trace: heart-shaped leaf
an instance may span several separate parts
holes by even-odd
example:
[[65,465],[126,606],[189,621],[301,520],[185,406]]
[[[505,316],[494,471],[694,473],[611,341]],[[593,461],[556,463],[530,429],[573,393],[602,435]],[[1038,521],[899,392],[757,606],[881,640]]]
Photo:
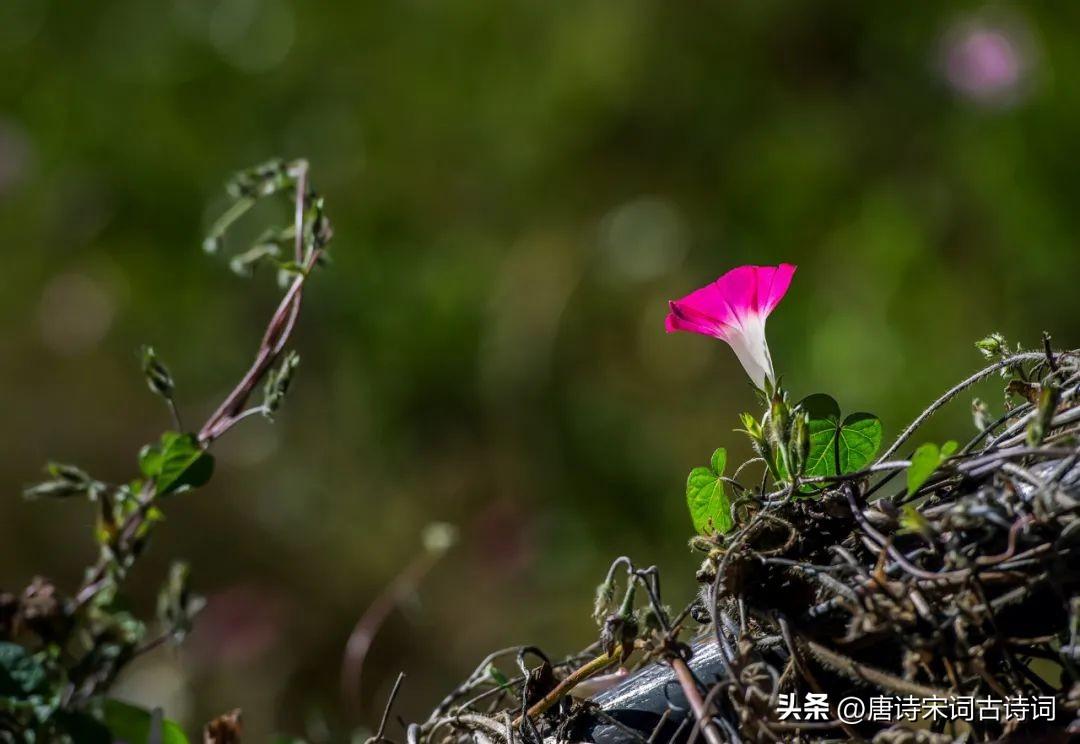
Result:
[[940,447],[933,443],[926,443],[917,448],[911,459],[911,463],[907,471],[907,495],[913,495],[930,477],[956,450],[958,446],[958,442],[950,440]]
[[808,425],[810,448],[804,472],[809,476],[830,476],[855,473],[870,463],[880,447],[882,439],[882,428],[880,420],[872,414],[861,412],[851,414],[842,420],[839,405],[833,398],[824,394],[814,394],[804,399],[798,406],[809,415]]
[[695,529],[703,535],[715,532],[725,533],[731,530],[734,524],[731,514],[730,505],[721,478],[726,467],[726,449],[718,448],[711,457],[710,466],[694,468],[690,473],[687,481],[686,492],[687,502]]

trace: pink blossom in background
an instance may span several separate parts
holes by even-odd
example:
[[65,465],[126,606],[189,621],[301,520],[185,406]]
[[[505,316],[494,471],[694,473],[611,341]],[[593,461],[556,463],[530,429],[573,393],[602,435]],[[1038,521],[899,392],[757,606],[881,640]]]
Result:
[[943,56],[943,72],[950,85],[959,93],[979,103],[1002,105],[1015,102],[1023,92],[1033,62],[1032,45],[1024,24],[1018,20],[995,22],[983,20],[969,20],[958,25],[946,35]]
[[670,310],[665,322],[666,332],[687,331],[722,339],[730,345],[752,381],[758,388],[763,388],[766,378],[775,383],[775,374],[765,335],[765,323],[767,318],[787,292],[796,268],[790,264],[775,266],[744,266],[731,270],[712,283],[678,300],[669,302]]

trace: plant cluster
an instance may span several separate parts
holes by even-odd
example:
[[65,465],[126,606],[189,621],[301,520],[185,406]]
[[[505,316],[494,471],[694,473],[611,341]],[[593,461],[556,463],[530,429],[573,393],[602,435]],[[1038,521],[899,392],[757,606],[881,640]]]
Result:
[[[1080,567],[1075,559],[1080,523],[1080,351],[1055,351],[1045,336],[1042,350],[1011,350],[997,333],[975,344],[990,363],[931,403],[881,455],[882,424],[867,412],[844,415],[835,399],[818,393],[793,403],[775,375],[764,333],[765,320],[785,294],[796,267],[740,267],[672,305],[666,328],[716,336],[731,345],[757,391],[763,412],[740,416],[756,455],[727,475],[727,452],[721,447],[687,478],[686,497],[696,535],[689,544],[702,554],[698,594],[676,611],[665,602],[658,569],[616,558],[597,590],[593,610],[598,638],[580,653],[557,661],[535,646],[514,646],[488,655],[421,723],[405,725],[407,744],[590,739],[601,728],[617,741],[815,741],[934,742],[1067,735],[1080,727]],[[161,715],[109,698],[110,684],[133,659],[160,645],[182,641],[204,601],[191,591],[187,566],[176,562],[162,583],[155,623],[138,618],[124,601],[123,585],[161,520],[169,500],[204,486],[213,475],[212,443],[250,415],[274,416],[287,392],[300,359],[287,349],[310,271],[323,260],[331,232],[321,200],[307,183],[307,163],[275,161],[242,173],[229,184],[232,205],[212,229],[204,248],[219,253],[231,225],[261,199],[283,194],[294,206],[294,220],[233,255],[229,265],[243,276],[262,263],[274,266],[284,291],[248,371],[197,431],[184,430],[171,373],[151,347],[140,356],[147,386],[166,403],[175,425],[138,452],[138,475],[128,483],[107,483],[70,464],[50,463],[47,479],[26,489],[27,498],[86,499],[95,509],[99,557],[70,597],[41,577],[17,595],[0,593],[0,742],[187,742],[184,731]],[[836,701],[845,696],[879,694],[905,698],[995,695],[1001,698],[1038,695],[1053,699],[1060,714],[1052,721],[942,720],[916,730],[891,721],[852,723],[831,704],[821,721],[786,720],[779,714],[779,696],[805,691]],[[1004,412],[996,417],[982,400],[971,403],[976,431],[965,444],[924,442],[904,458],[897,456],[928,418],[962,392],[995,374],[1006,379]],[[357,625],[343,667],[343,684],[355,690],[366,649],[387,612],[453,541],[443,528],[432,532],[432,545]],[[654,715],[624,706],[659,668],[667,706]],[[220,744],[241,740],[238,711],[208,723],[203,740]],[[371,744],[392,741],[385,731],[402,680],[399,676]],[[669,683],[681,690],[681,704],[666,692]],[[512,674],[501,666],[507,657],[517,665]]]
[[[107,483],[71,464],[49,463],[46,480],[25,489],[26,498],[77,499],[88,501],[96,515],[95,539],[100,553],[79,588],[70,596],[44,578],[37,578],[19,594],[0,593],[0,743],[69,742],[92,744],[112,742],[178,744],[188,741],[179,726],[162,718],[160,711],[145,711],[107,696],[116,676],[137,657],[159,646],[182,642],[204,602],[190,587],[188,566],[175,562],[162,582],[155,623],[136,616],[125,599],[122,586],[164,517],[168,502],[205,485],[214,473],[213,443],[241,421],[256,414],[270,419],[282,404],[300,359],[287,348],[299,315],[305,283],[312,270],[324,262],[332,231],[320,196],[309,186],[307,162],[275,160],[237,174],[226,186],[232,204],[211,229],[203,248],[215,254],[226,246],[229,228],[260,200],[286,198],[292,210],[286,225],[267,230],[252,247],[237,252],[229,262],[233,271],[249,277],[257,264],[273,264],[283,291],[250,367],[216,410],[194,432],[183,428],[173,377],[152,346],[142,349],[142,370],[149,389],[165,401],[174,425],[137,453],[138,475],[126,483]],[[238,740],[239,719],[229,713],[207,727],[206,740],[221,743]],[[251,402],[261,386],[261,401]]]
[[[795,267],[741,268],[673,305],[667,330],[688,330],[721,338],[730,343],[758,390],[765,411],[741,419],[758,455],[726,476],[726,450],[716,449],[708,466],[694,469],[687,480],[687,501],[697,534],[690,545],[705,555],[696,575],[701,592],[676,613],[663,601],[657,567],[638,568],[626,557],[617,559],[598,588],[594,611],[599,638],[580,653],[557,661],[531,646],[512,647],[492,654],[422,722],[406,731],[409,744],[479,741],[507,744],[548,740],[621,742],[708,741],[810,742],[842,739],[874,742],[1031,741],[1046,735],[1062,741],[1080,729],[1080,563],[1076,559],[1080,522],[1080,352],[1052,350],[1048,336],[1041,351],[1010,350],[997,333],[976,344],[991,364],[954,386],[922,412],[881,455],[882,424],[869,413],[842,415],[835,400],[819,393],[792,405],[776,381],[764,335],[764,319],[784,294]],[[917,728],[896,720],[847,722],[834,705],[847,696],[948,700],[954,696],[1052,697],[1057,711],[1054,720],[936,720]],[[975,432],[966,443],[923,443],[901,459],[899,452],[934,413],[972,385],[999,374],[1006,379],[1004,412],[996,418],[984,401],[973,401]],[[779,710],[780,695],[819,694],[829,701],[828,715],[813,721],[784,719]],[[516,660],[517,674],[509,675],[497,665],[504,658]],[[615,581],[620,567],[627,573],[621,596]],[[752,484],[743,479],[756,465],[762,475]]]

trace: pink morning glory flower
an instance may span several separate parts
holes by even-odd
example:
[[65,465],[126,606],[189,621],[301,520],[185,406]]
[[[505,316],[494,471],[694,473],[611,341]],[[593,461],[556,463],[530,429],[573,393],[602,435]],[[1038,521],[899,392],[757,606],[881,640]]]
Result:
[[720,338],[730,345],[752,381],[759,388],[763,388],[766,378],[775,384],[775,374],[765,335],[765,322],[768,316],[786,294],[796,267],[790,264],[775,266],[742,266],[729,271],[714,282],[693,292],[681,299],[669,302],[670,310],[665,323],[666,332],[687,331]]

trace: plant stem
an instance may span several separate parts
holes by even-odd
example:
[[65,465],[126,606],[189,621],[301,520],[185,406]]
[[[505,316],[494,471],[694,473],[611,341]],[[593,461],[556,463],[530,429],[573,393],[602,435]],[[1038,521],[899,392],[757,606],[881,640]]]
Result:
[[359,619],[349,637],[343,657],[341,672],[341,694],[346,705],[353,705],[359,696],[363,667],[367,654],[376,635],[392,611],[416,591],[421,581],[438,562],[443,554],[426,550],[414,558],[368,607]]
[[295,258],[302,268],[283,297],[269,323],[253,362],[248,371],[199,431],[198,440],[204,448],[239,421],[245,404],[256,386],[279,357],[293,330],[302,303],[302,289],[307,276],[316,264],[322,252],[317,246],[305,258],[303,254],[304,220],[308,165],[306,161],[300,161],[296,167],[295,226]]
[[684,659],[680,657],[671,658],[671,665],[674,670],[684,694],[688,701],[708,744],[724,744],[724,740],[718,728],[712,720],[710,715],[698,688],[693,674]]
[[[198,433],[199,444],[204,449],[238,422],[258,409],[243,409],[253,391],[278,359],[290,337],[300,311],[304,282],[322,254],[322,249],[316,240],[305,258],[304,253],[304,222],[307,194],[308,162],[302,160],[295,163],[292,173],[295,179],[295,256],[302,268],[284,294],[268,324],[252,365],[214,413],[207,420]],[[150,482],[139,496],[139,508],[128,517],[120,529],[120,537],[115,547],[117,563],[131,548],[130,543],[138,533],[155,498],[154,484]],[[87,577],[76,596],[76,606],[81,607],[91,600],[106,583],[108,576],[108,560],[103,556]],[[252,206],[247,200],[241,200],[221,219],[215,229],[226,227]]]
[[919,415],[898,437],[894,442],[878,459],[875,464],[886,461],[916,430],[940,408],[965,389],[977,383],[996,372],[1002,369],[1020,362],[1044,359],[1045,355],[1040,352],[1028,352],[1014,355],[987,367],[969,377],[948,390]]
[[[577,669],[565,678],[543,698],[528,709],[527,714],[529,718],[533,718],[547,711],[576,686],[588,678],[619,660],[622,654],[622,648],[620,644],[610,653],[601,654]],[[513,722],[513,728],[520,726],[523,721],[523,717],[519,715]]]

